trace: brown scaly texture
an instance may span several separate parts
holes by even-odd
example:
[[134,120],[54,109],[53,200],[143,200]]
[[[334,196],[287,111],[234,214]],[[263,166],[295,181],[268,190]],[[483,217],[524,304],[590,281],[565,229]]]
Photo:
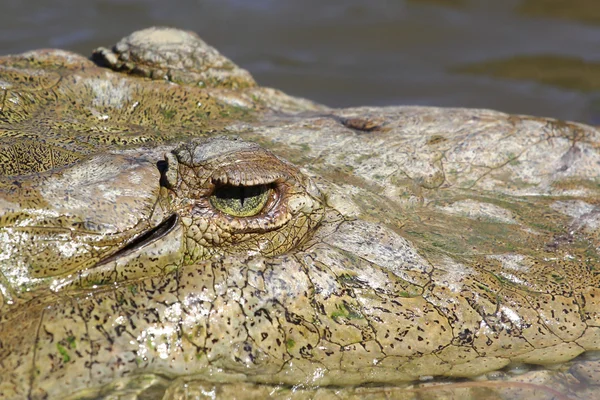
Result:
[[[586,125],[479,110],[402,107],[332,110],[255,85],[250,76],[189,32],[155,28],[134,33],[111,49],[97,49],[93,60],[120,72],[101,67],[77,55],[53,49],[0,58],[0,398],[86,398],[126,395],[145,399],[214,396],[225,398],[435,398],[592,397],[600,368],[593,355],[600,347],[600,284],[599,131]],[[269,192],[265,207],[251,216],[234,217],[211,201],[222,188],[260,187]]]

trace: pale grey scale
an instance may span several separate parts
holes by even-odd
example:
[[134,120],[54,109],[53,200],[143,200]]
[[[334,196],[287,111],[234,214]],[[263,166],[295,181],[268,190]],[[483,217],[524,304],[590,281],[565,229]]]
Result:
[[192,152],[187,152],[181,153],[176,150],[175,153],[181,162],[190,166],[200,165],[210,159],[214,159],[229,154],[245,151],[260,150],[259,146],[254,143],[243,141],[239,138],[233,137],[216,137],[192,147],[193,148]]

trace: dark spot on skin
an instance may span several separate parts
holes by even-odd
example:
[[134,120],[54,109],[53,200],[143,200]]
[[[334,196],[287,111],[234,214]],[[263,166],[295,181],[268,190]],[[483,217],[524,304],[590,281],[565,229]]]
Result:
[[440,135],[433,135],[426,141],[427,145],[433,145],[445,142],[447,140],[444,136]]
[[559,172],[563,172],[569,169],[571,165],[581,157],[581,149],[577,146],[572,146],[561,158],[561,166],[556,170]]
[[356,130],[362,132],[368,132],[381,131],[384,125],[379,122],[374,120],[361,118],[340,118],[339,121],[341,124],[350,129]]
[[574,237],[569,234],[564,234],[562,235],[556,235],[551,242],[545,244],[544,250],[548,252],[556,252],[559,248],[570,245],[574,242]]
[[309,359],[313,357],[312,352],[311,354],[312,346],[308,345],[309,346],[303,346],[300,350],[300,355],[304,358]]
[[470,329],[466,329],[458,333],[458,337],[460,345],[465,345],[470,344],[472,343],[474,339],[473,334]]
[[126,330],[126,326],[122,325],[118,325],[115,327],[115,331],[117,335],[117,336],[121,336],[124,331]]

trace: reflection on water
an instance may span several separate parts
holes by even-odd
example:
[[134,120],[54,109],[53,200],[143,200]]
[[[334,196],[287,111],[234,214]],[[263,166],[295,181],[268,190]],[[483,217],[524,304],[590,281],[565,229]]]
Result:
[[[584,23],[595,21],[600,12],[596,0],[378,0],[366,2],[361,0],[287,0],[184,0],[173,2],[154,0],[29,0],[4,0],[0,17],[0,54],[14,53],[42,47],[60,47],[87,54],[96,47],[113,43],[134,30],[153,25],[174,26],[194,31],[237,63],[251,71],[259,83],[334,106],[409,104],[495,108],[509,112],[549,116],[591,122],[597,113],[590,111],[595,85],[586,86],[584,78],[577,86],[556,85],[548,80],[530,79],[534,74],[532,64],[515,63],[505,67],[514,69],[508,75],[482,71],[472,75],[457,72],[455,66],[475,64],[486,66],[488,61],[544,55],[564,59],[586,59],[586,68],[596,59],[600,45],[600,26]],[[543,64],[538,67],[546,75],[548,66]],[[577,74],[577,66],[573,64],[572,74]],[[519,80],[505,79],[519,75]]]
[[592,23],[596,24],[600,23],[600,3],[596,0],[524,0],[518,8],[518,12],[525,15],[558,18],[570,19],[587,23]]
[[448,7],[464,7],[468,5],[469,4],[469,0],[408,0],[406,1],[417,3],[430,4],[434,4],[439,6]]
[[600,91],[600,62],[586,61],[580,58],[554,55],[538,55],[536,56],[517,56],[505,59],[488,61],[455,67],[455,71],[468,74],[485,75],[499,78],[527,80],[570,90],[585,92],[593,92]]

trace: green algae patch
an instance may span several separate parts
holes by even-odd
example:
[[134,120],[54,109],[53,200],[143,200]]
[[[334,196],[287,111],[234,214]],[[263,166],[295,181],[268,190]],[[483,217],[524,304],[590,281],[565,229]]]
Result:
[[297,151],[302,148],[306,149],[308,145],[298,144],[287,145],[280,142],[274,142],[270,139],[262,136],[249,133],[244,136],[245,140],[252,141],[270,150],[289,161],[295,164],[304,165],[310,165],[315,159],[309,155],[309,151]]
[[336,304],[336,311],[331,312],[331,317],[334,321],[338,323],[342,322],[341,319],[354,320],[360,319],[364,319],[364,316],[357,310],[346,302],[342,302],[341,304]]
[[363,163],[363,162],[377,157],[377,154],[375,153],[371,153],[367,154],[363,154],[355,158],[355,162],[358,163]]
[[168,122],[174,119],[177,113],[177,111],[172,109],[162,109],[162,114],[165,122]]
[[491,222],[487,220],[477,220],[470,218],[433,212],[421,213],[422,219],[417,223],[412,221],[406,224],[404,231],[407,236],[427,252],[431,251],[436,252],[440,251],[452,255],[461,255],[503,252],[512,252],[519,248],[530,239],[530,235],[514,224]]
[[568,191],[579,191],[583,189],[587,189],[596,193],[600,193],[600,179],[572,179],[566,179],[554,181],[551,186],[556,189]]
[[399,297],[406,298],[412,298],[421,296],[421,293],[410,292],[406,291],[400,291],[396,293]]
[[62,359],[64,363],[68,363],[71,359],[71,358],[66,348],[61,345],[60,343],[56,343],[56,347],[59,353],[62,357]]
[[70,335],[64,339],[56,343],[56,348],[61,357],[63,362],[66,363],[71,360],[71,356],[68,350],[75,350],[77,346],[75,336]]
[[338,282],[347,287],[362,287],[361,281],[354,275],[348,273],[344,273],[337,277]]
[[299,146],[301,151],[307,152],[311,150],[309,145],[305,143],[301,143]]
[[245,107],[235,106],[227,106],[221,110],[220,109],[219,116],[222,118],[234,120],[249,120],[252,116],[254,110]]

